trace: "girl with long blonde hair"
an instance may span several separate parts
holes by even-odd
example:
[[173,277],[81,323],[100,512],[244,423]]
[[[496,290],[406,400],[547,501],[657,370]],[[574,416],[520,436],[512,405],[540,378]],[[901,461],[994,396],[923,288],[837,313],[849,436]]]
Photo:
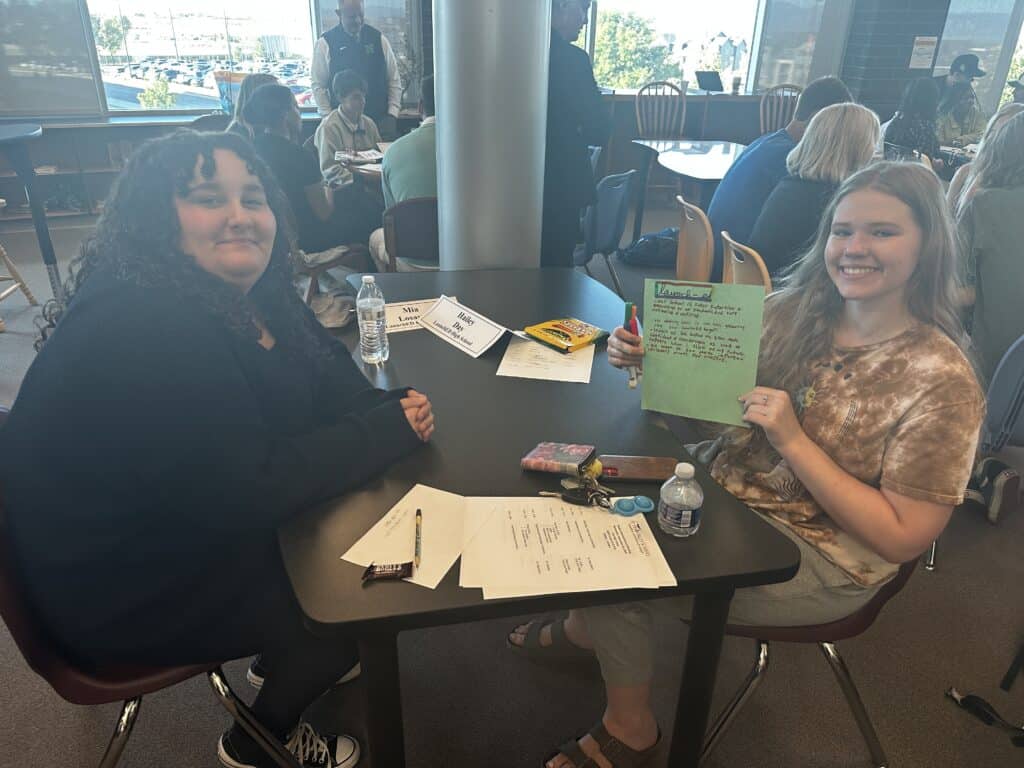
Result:
[[[729,622],[743,625],[792,626],[826,623],[849,616],[865,605],[898,570],[898,566],[919,556],[941,532],[962,496],[971,472],[984,399],[963,347],[965,340],[955,312],[956,244],[939,180],[928,168],[910,163],[881,163],[856,173],[841,186],[825,214],[813,244],[776,292],[767,299],[757,387],[741,397],[745,420],[756,429],[739,439],[730,432],[709,467],[712,478],[794,542],[802,554],[799,572],[787,583],[737,590],[731,604]],[[679,598],[571,611],[567,619],[550,623],[536,621],[515,628],[507,640],[529,656],[554,658],[591,652],[598,658],[606,687],[607,707],[600,723],[583,740],[566,746],[547,768],[572,768],[602,753],[617,765],[642,766],[652,761],[659,732],[650,703],[653,669],[654,611],[687,617],[693,608],[690,599]],[[642,340],[618,327],[608,342],[608,359],[616,367],[643,364]]]
[[978,152],[973,161],[960,166],[951,181],[947,194],[947,201],[959,220],[964,205],[981,185],[978,180],[980,175],[987,175],[986,169],[991,168],[1000,162],[1000,155],[991,145],[993,137],[1010,119],[1024,111],[1024,104],[1010,103],[1003,105],[989,121],[979,144]]

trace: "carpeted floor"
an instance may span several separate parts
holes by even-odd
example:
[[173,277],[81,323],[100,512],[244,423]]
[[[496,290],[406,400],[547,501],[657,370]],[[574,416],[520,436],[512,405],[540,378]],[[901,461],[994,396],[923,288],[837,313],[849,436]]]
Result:
[[[938,571],[919,571],[866,635],[840,645],[891,761],[898,768],[998,768],[1024,764],[1024,750],[1012,748],[1007,737],[956,709],[942,694],[949,685],[985,696],[1012,721],[1024,720],[1024,679],[1007,695],[997,685],[1024,634],[1024,514],[1012,515],[991,527],[975,509],[958,512],[942,540]],[[592,672],[535,667],[504,649],[504,636],[514,619],[405,633],[400,639],[407,762],[410,768],[535,767],[566,737],[587,730],[600,715],[603,699],[599,680]],[[709,763],[709,768],[790,768],[794,766],[869,767],[867,753],[828,666],[816,647],[774,646],[769,674]],[[82,708],[65,703],[28,669],[5,628],[0,624],[0,768],[23,768],[55,764],[87,767],[98,763],[117,714],[117,706]],[[174,768],[217,765],[214,743],[227,721],[203,678],[198,678],[147,698],[121,765],[133,768]],[[0,304],[9,332],[0,335],[0,403],[10,403],[32,357],[33,311],[19,295]],[[679,622],[660,626],[655,708],[664,729],[672,724],[686,630]],[[310,714],[315,724],[363,736],[361,680],[325,695]],[[31,231],[0,233],[0,238],[40,298],[49,294]],[[751,641],[727,639],[720,670],[716,709],[728,699],[754,660]],[[88,229],[55,229],[56,248],[65,260]],[[641,297],[643,272],[619,266],[628,297]],[[229,680],[246,698],[250,697],[242,661],[228,665]],[[644,228],[650,232],[672,223],[672,212],[654,212]],[[594,276],[608,283],[603,264],[594,262]],[[667,765],[667,751],[654,764]]]

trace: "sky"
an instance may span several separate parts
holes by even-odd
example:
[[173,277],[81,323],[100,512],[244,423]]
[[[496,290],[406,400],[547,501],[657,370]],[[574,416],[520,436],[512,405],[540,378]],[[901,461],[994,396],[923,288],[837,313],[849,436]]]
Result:
[[681,40],[702,39],[718,32],[750,41],[752,37],[758,0],[715,0],[711,2],[682,2],[678,0],[598,0],[598,11],[611,10],[635,13],[653,20],[656,31],[660,33],[673,32]]

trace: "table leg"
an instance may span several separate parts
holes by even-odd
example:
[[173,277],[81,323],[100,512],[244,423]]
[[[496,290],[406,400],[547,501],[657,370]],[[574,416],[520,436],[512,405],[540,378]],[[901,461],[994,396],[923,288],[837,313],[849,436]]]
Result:
[[39,246],[48,275],[54,297],[60,305],[64,303],[64,293],[57,262],[48,227],[44,205],[36,195],[35,173],[26,147],[22,144],[13,144],[5,148],[10,163],[24,186]]
[[684,667],[668,764],[674,768],[698,768],[703,748],[725,627],[733,591],[716,593],[701,593],[696,596]]
[[405,762],[403,724],[398,659],[397,634],[368,635],[359,639],[360,660],[365,681],[367,722],[367,744],[373,768],[404,768]]
[[635,243],[642,235],[642,229],[650,170],[656,156],[653,150],[641,147],[640,150],[644,156],[639,169],[637,200],[635,208],[632,243]]

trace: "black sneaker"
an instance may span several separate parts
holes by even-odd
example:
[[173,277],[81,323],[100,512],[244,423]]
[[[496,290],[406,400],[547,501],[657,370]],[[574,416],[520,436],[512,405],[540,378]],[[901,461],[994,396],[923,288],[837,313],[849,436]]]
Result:
[[[261,655],[257,655],[251,662],[247,671],[246,676],[249,683],[257,690],[261,689],[264,683],[266,671],[261,662],[262,658]],[[361,673],[361,666],[358,661],[354,666],[345,673],[334,685],[339,685],[347,683],[359,677]]]
[[979,489],[983,497],[989,522],[996,524],[1001,514],[1014,510],[1018,506],[1020,487],[1020,476],[1018,472],[1004,463],[992,457],[987,457],[979,463],[975,475]]
[[[354,768],[360,759],[360,748],[358,742],[350,736],[321,736],[308,723],[301,723],[285,743],[285,748],[295,756],[303,768]],[[247,738],[243,744],[230,730],[222,734],[218,743],[218,759],[225,768],[274,768],[274,761]]]

